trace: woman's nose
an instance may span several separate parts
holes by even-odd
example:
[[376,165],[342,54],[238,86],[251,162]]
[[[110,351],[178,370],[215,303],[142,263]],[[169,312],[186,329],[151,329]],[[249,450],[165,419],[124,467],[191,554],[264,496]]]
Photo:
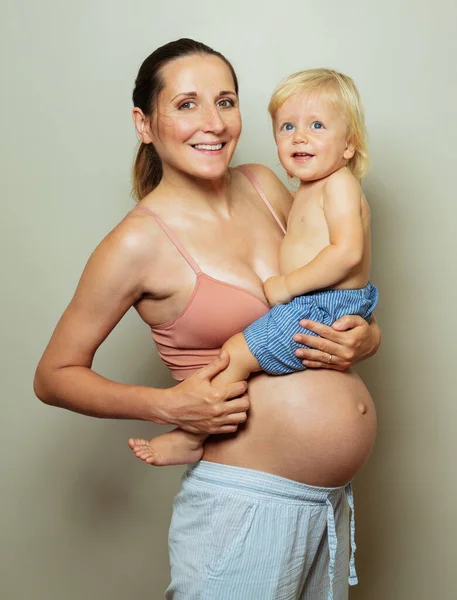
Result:
[[202,131],[208,132],[221,133],[225,128],[225,124],[216,106],[206,108],[203,112],[202,127]]

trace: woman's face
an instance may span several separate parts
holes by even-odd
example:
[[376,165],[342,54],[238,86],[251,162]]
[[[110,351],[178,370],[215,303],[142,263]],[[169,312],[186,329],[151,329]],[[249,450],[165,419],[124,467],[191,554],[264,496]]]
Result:
[[205,179],[217,179],[225,174],[235,150],[241,131],[241,119],[234,82],[230,71],[226,64],[218,57],[209,55],[194,55],[175,60],[164,67],[161,74],[164,79],[165,85],[158,98],[150,129],[152,142],[162,160],[165,177],[170,170]]

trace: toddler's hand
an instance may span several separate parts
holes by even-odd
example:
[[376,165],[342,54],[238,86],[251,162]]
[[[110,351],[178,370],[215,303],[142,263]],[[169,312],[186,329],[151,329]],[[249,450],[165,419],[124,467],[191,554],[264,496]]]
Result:
[[264,293],[271,307],[280,304],[285,304],[291,301],[292,299],[287,289],[285,280],[285,276],[273,276],[275,277],[268,278],[264,284]]

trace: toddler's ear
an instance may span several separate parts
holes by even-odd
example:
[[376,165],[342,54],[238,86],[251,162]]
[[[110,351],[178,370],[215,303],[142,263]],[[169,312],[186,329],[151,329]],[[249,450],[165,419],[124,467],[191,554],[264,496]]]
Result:
[[354,145],[351,140],[348,140],[347,143],[346,148],[343,154],[343,158],[347,160],[350,160],[354,155],[356,150]]

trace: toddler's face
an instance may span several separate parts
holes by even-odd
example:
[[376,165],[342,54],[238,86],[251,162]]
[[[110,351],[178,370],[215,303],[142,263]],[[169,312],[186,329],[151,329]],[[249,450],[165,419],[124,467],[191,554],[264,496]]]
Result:
[[315,181],[326,177],[345,165],[354,154],[354,148],[348,138],[348,130],[346,122],[341,110],[322,93],[299,92],[289,98],[277,112],[275,117],[274,132],[280,161],[287,173],[305,182]]

